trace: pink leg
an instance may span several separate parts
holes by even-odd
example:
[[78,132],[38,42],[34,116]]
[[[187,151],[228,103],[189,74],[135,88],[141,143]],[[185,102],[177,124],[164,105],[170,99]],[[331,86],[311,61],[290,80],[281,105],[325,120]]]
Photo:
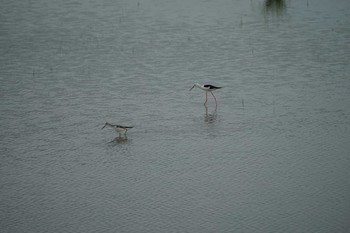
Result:
[[213,93],[211,92],[210,92],[214,98],[216,104],[217,104],[217,100]]
[[206,105],[208,99],[207,96],[207,92],[205,92],[206,94],[206,99],[204,105]]

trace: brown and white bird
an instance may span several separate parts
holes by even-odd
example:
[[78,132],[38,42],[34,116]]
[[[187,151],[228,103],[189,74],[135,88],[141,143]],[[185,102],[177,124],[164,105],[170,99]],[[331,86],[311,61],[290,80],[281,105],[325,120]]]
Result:
[[106,127],[107,126],[111,127],[111,128],[115,129],[115,131],[119,133],[120,136],[123,132],[124,136],[128,130],[129,129],[134,128],[131,126],[127,126],[117,125],[111,124],[107,122],[106,122],[104,126],[103,125],[102,129]]

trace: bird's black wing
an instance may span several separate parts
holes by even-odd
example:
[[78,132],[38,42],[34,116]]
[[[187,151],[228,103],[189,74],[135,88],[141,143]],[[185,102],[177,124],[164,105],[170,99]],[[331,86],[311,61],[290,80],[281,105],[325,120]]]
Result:
[[208,84],[205,84],[204,86],[205,88],[214,89],[219,89],[223,87],[219,87]]
[[117,125],[117,127],[122,128],[133,128],[133,126],[127,126]]

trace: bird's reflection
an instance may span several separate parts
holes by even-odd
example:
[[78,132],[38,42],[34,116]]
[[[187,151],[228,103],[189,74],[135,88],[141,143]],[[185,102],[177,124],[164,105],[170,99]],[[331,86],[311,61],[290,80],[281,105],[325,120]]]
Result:
[[265,0],[264,3],[263,8],[263,12],[266,14],[270,14],[279,16],[285,13],[286,11],[286,5],[285,0]]
[[128,140],[127,136],[124,135],[124,136],[119,135],[119,136],[110,141],[109,143],[112,143],[123,144],[128,142]]
[[205,119],[204,117],[205,122],[209,123],[207,124],[211,124],[215,122],[216,122],[217,118],[217,105],[216,105],[214,110],[210,113],[208,113],[208,106],[204,105],[205,109]]

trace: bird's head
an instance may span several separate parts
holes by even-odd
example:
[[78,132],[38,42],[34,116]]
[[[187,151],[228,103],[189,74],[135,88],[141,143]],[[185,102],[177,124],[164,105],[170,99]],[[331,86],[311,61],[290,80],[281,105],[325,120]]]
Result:
[[201,87],[203,86],[198,83],[195,83],[190,90],[191,90],[196,86],[199,88],[203,88]]
[[109,126],[109,123],[107,121],[101,129],[105,128],[108,124]]

